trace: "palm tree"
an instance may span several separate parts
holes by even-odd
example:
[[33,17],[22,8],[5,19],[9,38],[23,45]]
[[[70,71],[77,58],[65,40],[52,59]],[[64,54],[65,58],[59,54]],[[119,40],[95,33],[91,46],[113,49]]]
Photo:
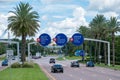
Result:
[[76,30],[83,35],[85,37],[89,37],[91,35],[89,34],[88,34],[90,29],[91,28],[89,28],[85,26],[81,26]]
[[14,35],[18,37],[22,37],[22,42],[21,51],[22,59],[21,59],[23,63],[25,60],[26,45],[26,37],[29,36],[34,36],[37,31],[39,30],[39,26],[40,28],[38,21],[39,23],[38,17],[39,19],[39,16],[37,12],[36,11],[32,11],[33,7],[30,6],[29,3],[26,3],[20,2],[19,5],[14,8],[15,11],[9,11],[14,14],[15,15],[13,15],[9,17],[8,18],[8,24],[9,22],[8,26],[8,30],[9,28],[13,33]]
[[109,30],[111,34],[112,38],[112,51],[113,63],[113,67],[115,64],[115,32],[116,32],[120,31],[119,23],[118,22],[116,17],[110,17],[110,19],[108,23]]
[[[89,27],[90,26],[91,27],[91,31],[94,33],[92,33],[95,39],[101,39],[101,38],[103,34],[104,29],[105,31],[106,23],[106,17],[105,19],[104,15],[96,15],[90,23]],[[101,50],[100,52],[101,43],[99,41],[98,45],[99,43],[99,50],[98,48],[99,52],[98,50],[98,55],[100,55]],[[96,52],[97,48],[97,44],[96,42],[95,55],[95,60],[96,58]]]

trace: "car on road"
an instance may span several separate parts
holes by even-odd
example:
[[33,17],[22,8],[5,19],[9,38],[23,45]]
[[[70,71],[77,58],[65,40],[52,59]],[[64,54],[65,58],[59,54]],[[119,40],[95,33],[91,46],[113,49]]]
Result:
[[55,59],[54,58],[50,58],[49,63],[55,63]]
[[93,61],[89,61],[86,63],[86,67],[94,67],[95,66]]
[[64,71],[63,66],[60,64],[53,64],[55,65],[51,66],[51,72],[55,73],[56,72],[62,72],[63,74]]
[[75,61],[71,62],[71,67],[79,67],[80,66],[78,61]]
[[8,66],[8,59],[4,59],[2,62],[2,66]]
[[32,59],[37,59],[41,58],[41,56],[32,56]]

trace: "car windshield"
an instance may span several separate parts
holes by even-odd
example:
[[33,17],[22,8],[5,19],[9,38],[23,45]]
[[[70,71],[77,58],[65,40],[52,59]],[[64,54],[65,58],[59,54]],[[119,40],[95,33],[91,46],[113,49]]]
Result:
[[72,62],[75,63],[79,63],[76,61]]
[[62,68],[62,66],[60,65],[54,65],[55,68]]
[[56,60],[53,58],[49,59],[52,60]]

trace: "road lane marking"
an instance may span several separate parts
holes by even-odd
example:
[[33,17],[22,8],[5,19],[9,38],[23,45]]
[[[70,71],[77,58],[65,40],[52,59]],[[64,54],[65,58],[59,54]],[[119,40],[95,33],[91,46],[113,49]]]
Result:
[[47,72],[42,66],[43,65],[39,65],[40,67],[43,71],[50,79],[51,80],[56,80],[54,76],[53,78],[52,74],[51,76],[50,73]]

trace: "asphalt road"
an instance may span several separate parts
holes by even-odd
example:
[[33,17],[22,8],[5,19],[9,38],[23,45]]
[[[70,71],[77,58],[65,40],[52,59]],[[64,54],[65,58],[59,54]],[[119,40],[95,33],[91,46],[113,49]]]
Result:
[[40,65],[43,70],[51,79],[52,80],[120,80],[120,71],[113,70],[105,68],[97,67],[86,67],[86,66],[82,64],[81,63],[79,68],[71,68],[70,65],[71,60],[70,62],[70,60],[62,61],[56,61],[56,63],[61,64],[62,64],[64,69],[64,73],[51,73],[50,68],[51,70],[51,66],[54,64],[49,64],[49,59],[52,57],[43,57],[40,59],[33,60]]

